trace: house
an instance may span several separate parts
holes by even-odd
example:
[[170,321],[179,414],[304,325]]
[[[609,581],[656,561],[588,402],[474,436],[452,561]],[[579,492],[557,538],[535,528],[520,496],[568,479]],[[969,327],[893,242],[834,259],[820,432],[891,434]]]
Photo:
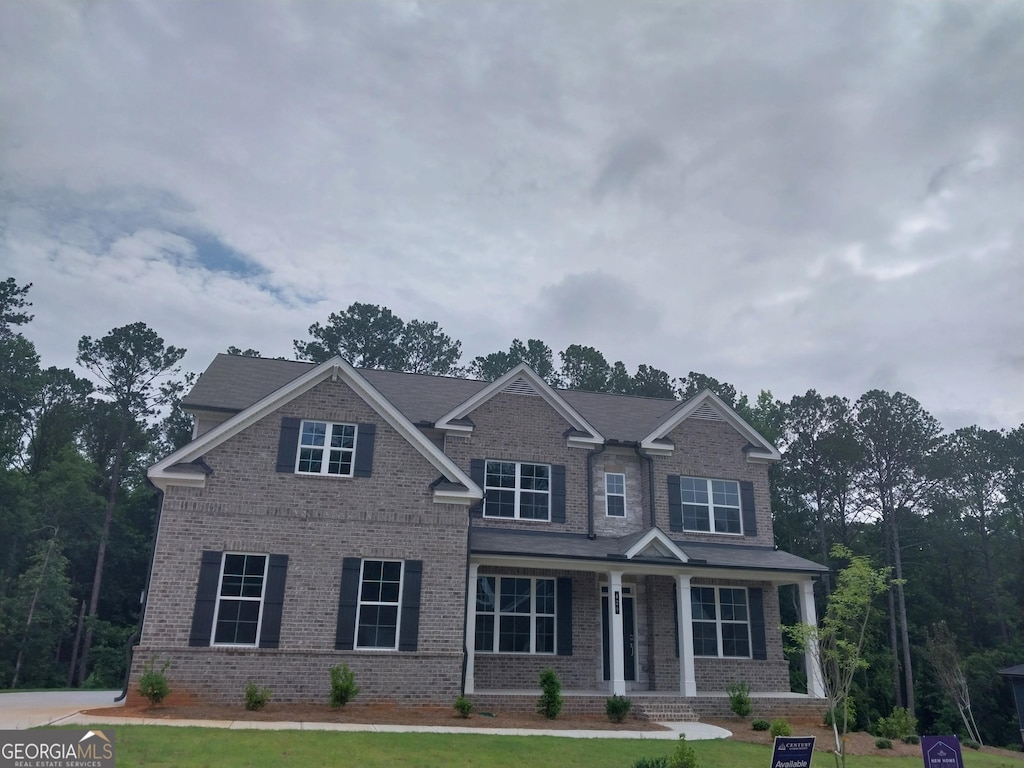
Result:
[[540,670],[554,668],[578,709],[597,708],[613,693],[693,707],[712,715],[730,681],[747,681],[755,693],[782,706],[821,709],[821,676],[811,663],[807,695],[792,694],[780,631],[779,586],[795,584],[805,619],[815,621],[812,581],[826,569],[774,547],[767,472],[780,453],[709,390],[684,402],[553,389],[524,364],[492,382],[353,368],[339,357],[321,364],[218,355],[182,403],[194,418],[194,441],[152,466],[148,477],[163,493],[143,626],[132,678],[153,655],[168,662],[174,688],[212,701],[238,702],[248,679],[271,688],[276,701],[325,701],[330,667],[345,662],[355,673],[363,700],[448,704],[463,691],[479,703],[533,708]]

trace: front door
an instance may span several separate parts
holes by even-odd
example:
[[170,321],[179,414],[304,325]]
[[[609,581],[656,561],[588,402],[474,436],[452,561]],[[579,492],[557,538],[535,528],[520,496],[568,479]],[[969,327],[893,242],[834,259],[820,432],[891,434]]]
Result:
[[[624,681],[636,681],[636,641],[634,599],[631,587],[622,587],[622,607],[624,651],[623,655],[624,669]],[[602,628],[603,650],[603,680],[611,680],[610,667],[610,637],[608,591],[608,587],[602,587]]]

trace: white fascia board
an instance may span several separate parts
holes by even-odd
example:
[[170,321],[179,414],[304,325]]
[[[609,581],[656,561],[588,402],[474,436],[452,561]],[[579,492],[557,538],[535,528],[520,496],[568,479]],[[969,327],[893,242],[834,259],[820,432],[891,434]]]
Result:
[[340,378],[392,427],[410,443],[439,471],[449,480],[466,487],[469,498],[476,500],[483,497],[483,491],[466,474],[349,364],[340,357],[336,356],[295,379],[168,456],[150,468],[147,474],[152,482],[163,490],[169,484],[197,485],[181,482],[182,476],[169,470],[174,464],[191,461],[201,456],[328,378]]
[[653,442],[665,437],[678,425],[706,402],[711,401],[715,407],[722,415],[725,421],[755,446],[756,450],[748,452],[748,460],[766,462],[781,461],[781,454],[777,449],[719,397],[709,389],[705,389],[686,402],[641,441],[641,447],[649,452],[661,455],[668,455],[672,453],[671,447]]
[[631,560],[646,549],[652,542],[656,541],[673,554],[680,562],[684,563],[688,562],[689,558],[666,534],[656,527],[651,529],[639,540],[625,552],[625,558]]
[[435,423],[436,428],[457,432],[471,432],[472,428],[465,425],[452,425],[451,421],[465,417],[482,404],[504,390],[509,383],[520,377],[528,379],[540,396],[574,428],[587,432],[594,436],[593,441],[597,445],[604,442],[603,436],[592,426],[525,362],[519,364],[504,375],[481,390],[452,410]]

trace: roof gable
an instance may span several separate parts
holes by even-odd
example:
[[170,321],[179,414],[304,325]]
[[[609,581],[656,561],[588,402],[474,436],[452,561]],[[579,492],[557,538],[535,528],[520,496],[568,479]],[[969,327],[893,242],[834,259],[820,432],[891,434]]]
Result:
[[671,558],[683,563],[688,562],[689,558],[659,527],[652,527],[635,542],[624,552],[624,556],[631,560],[637,557],[646,558]]
[[750,443],[747,453],[748,460],[763,462],[777,461],[781,459],[781,455],[775,447],[718,396],[709,389],[705,389],[680,405],[652,431],[644,437],[641,443],[642,447],[652,453],[665,455],[673,453],[674,447],[667,437],[680,423],[689,418],[694,418],[726,422]]
[[169,485],[204,486],[206,473],[183,471],[184,467],[279,408],[327,379],[343,381],[442,474],[443,482],[434,483],[435,502],[467,504],[482,498],[482,490],[450,459],[354,368],[339,356],[311,368],[155,464],[148,471],[149,479],[159,488],[164,489]]
[[569,424],[572,431],[568,439],[569,446],[590,447],[603,443],[605,438],[572,406],[525,363],[521,363],[506,374],[466,399],[435,422],[435,427],[452,432],[471,433],[474,427],[468,416],[472,411],[500,393],[507,392],[519,395],[540,397],[550,406]]

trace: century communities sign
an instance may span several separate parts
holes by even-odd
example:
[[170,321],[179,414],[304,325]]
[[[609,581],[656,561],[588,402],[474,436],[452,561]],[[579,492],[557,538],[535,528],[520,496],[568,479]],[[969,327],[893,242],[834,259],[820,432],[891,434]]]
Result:
[[114,735],[92,730],[35,730],[31,731],[0,731],[0,768],[114,768]]
[[810,768],[815,738],[811,737],[787,737],[779,736],[775,739],[771,768]]

